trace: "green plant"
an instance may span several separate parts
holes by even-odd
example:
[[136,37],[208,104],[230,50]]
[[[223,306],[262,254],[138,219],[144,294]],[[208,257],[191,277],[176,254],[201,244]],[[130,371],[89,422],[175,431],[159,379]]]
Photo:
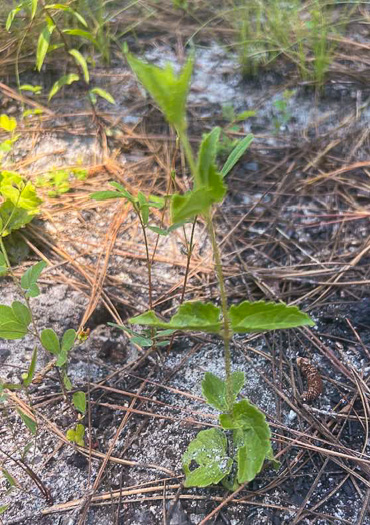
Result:
[[[189,446],[183,457],[183,465],[186,476],[185,486],[207,486],[214,483],[222,482],[229,488],[250,481],[260,472],[265,459],[273,460],[269,428],[261,411],[246,400],[236,401],[244,383],[244,374],[239,371],[231,372],[231,353],[230,342],[234,333],[245,333],[268,330],[282,329],[313,324],[309,316],[296,308],[282,303],[254,302],[245,301],[229,307],[221,261],[221,256],[212,219],[212,210],[216,204],[222,202],[226,193],[225,177],[239,160],[254,138],[250,135],[241,140],[232,152],[221,170],[216,169],[216,154],[221,131],[218,127],[204,135],[195,161],[187,134],[186,103],[193,65],[193,56],[189,57],[180,74],[176,75],[170,64],[164,69],[144,63],[128,53],[127,57],[129,64],[138,78],[151,95],[177,133],[183,149],[194,183],[193,189],[183,195],[175,194],[171,196],[170,209],[172,224],[200,215],[206,222],[213,250],[215,267],[219,283],[221,308],[211,303],[193,302],[184,302],[169,322],[162,321],[152,310],[130,319],[129,323],[157,329],[191,331],[201,331],[217,334],[223,338],[225,351],[225,381],[207,372],[202,384],[203,395],[208,403],[221,412],[220,423],[223,430],[216,428],[199,432],[197,437]],[[232,430],[232,439],[228,441],[228,432]],[[193,462],[198,464],[197,468],[191,469]]]
[[87,170],[79,168],[73,168],[69,169],[55,169],[46,173],[47,174],[42,175],[37,178],[35,183],[36,187],[45,188],[49,189],[48,194],[49,197],[58,197],[63,194],[68,192],[70,189],[70,182],[71,178],[75,178],[79,180],[85,180],[87,176]]
[[[36,297],[41,293],[37,282],[46,265],[42,260],[32,266],[18,279],[13,272],[2,237],[6,228],[0,224],[0,274],[8,275],[12,278],[23,301],[16,300],[10,305],[0,305],[0,338],[8,340],[21,339],[30,334],[36,341],[28,371],[22,374],[22,383],[8,383],[0,380],[0,402],[4,403],[8,400],[7,390],[23,390],[27,391],[34,377],[37,362],[38,350],[39,345],[51,355],[55,356],[55,363],[63,392],[67,400],[71,397],[75,409],[84,414],[86,410],[86,397],[84,392],[78,390],[72,394],[72,385],[67,374],[67,368],[68,354],[76,343],[77,335],[74,329],[67,329],[60,339],[52,328],[46,328],[40,331],[34,318],[31,306],[31,299]],[[37,422],[31,410],[28,414],[19,409],[16,410],[24,423],[33,435],[37,433]]]
[[[11,31],[19,13],[27,12],[31,26],[42,21],[43,25],[38,37],[36,52],[36,69],[40,72],[48,55],[60,49],[64,51],[67,60],[72,59],[77,73],[68,73],[60,77],[53,85],[49,92],[48,100],[55,96],[60,89],[82,79],[90,103],[94,106],[98,95],[114,105],[115,102],[112,95],[102,88],[90,87],[90,74],[87,60],[80,49],[88,45],[104,54],[104,50],[96,39],[85,18],[76,10],[69,5],[58,3],[46,3],[35,0],[25,0],[18,3],[15,8],[10,11],[7,18],[5,27],[7,31]],[[30,32],[28,28],[20,42],[21,47],[23,41]],[[18,85],[20,90],[19,74],[17,66]]]
[[276,117],[272,120],[275,128],[275,132],[279,133],[281,129],[287,125],[291,119],[292,115],[289,109],[289,102],[294,94],[294,90],[285,90],[282,97],[274,101],[273,105],[276,110]]
[[244,0],[235,2],[231,17],[233,25],[237,28],[239,40],[235,43],[243,73],[250,76],[256,75],[261,67],[267,66],[280,57],[284,57],[294,64],[304,80],[313,80],[318,87],[322,86],[330,65],[333,61],[335,46],[334,37],[344,30],[351,18],[358,0],[334,7],[334,3],[323,0],[315,0],[307,4],[303,4],[298,0],[292,0],[288,2],[284,0]]

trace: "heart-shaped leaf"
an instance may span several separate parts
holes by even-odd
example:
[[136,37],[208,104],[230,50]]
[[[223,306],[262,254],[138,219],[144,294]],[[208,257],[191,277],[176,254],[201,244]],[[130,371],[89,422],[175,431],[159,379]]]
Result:
[[[205,487],[210,485],[219,483],[231,470],[233,461],[227,454],[227,440],[225,434],[219,429],[213,428],[199,432],[197,436],[189,445],[181,460],[186,477],[184,484],[185,487]],[[190,466],[193,461],[200,466],[190,471]]]

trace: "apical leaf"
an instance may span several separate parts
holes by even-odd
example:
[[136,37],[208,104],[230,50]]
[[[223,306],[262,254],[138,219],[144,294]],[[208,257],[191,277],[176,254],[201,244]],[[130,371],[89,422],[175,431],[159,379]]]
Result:
[[[202,384],[202,393],[207,403],[222,412],[229,410],[226,393],[226,382],[217,376],[209,372],[206,372]],[[233,402],[236,399],[245,382],[245,377],[243,372],[239,371],[232,372],[233,398]]]
[[87,28],[89,26],[88,25],[86,21],[79,13],[68,6],[67,6],[63,4],[55,3],[57,4],[53,4],[45,5],[45,9],[51,9],[62,10],[68,12],[74,16],[79,22]]
[[0,338],[7,339],[21,339],[27,334],[29,325],[31,321],[31,315],[27,307],[18,301],[14,301],[11,307],[3,305],[0,305]]
[[[231,470],[233,461],[227,454],[227,440],[225,434],[219,429],[214,428],[199,432],[197,436],[189,445],[182,458],[182,464],[186,477],[184,487],[205,487],[210,485],[219,483]],[[190,471],[190,466],[193,461],[200,465],[196,468]]]
[[37,360],[37,347],[35,346],[32,356],[30,365],[28,371],[26,375],[23,379],[23,383],[26,387],[30,385],[34,376]]
[[18,408],[17,407],[17,411],[23,422],[27,427],[33,435],[35,435],[37,431],[37,424],[35,420],[28,415],[26,414]]
[[77,335],[75,330],[73,329],[68,329],[63,335],[61,345],[62,352],[63,351],[67,352],[71,350],[74,344]]
[[72,397],[73,403],[76,409],[83,414],[85,414],[86,410],[86,397],[85,393],[81,391],[78,391],[74,393]]
[[150,310],[143,314],[128,320],[132,324],[143,325],[176,330],[193,331],[204,331],[214,333],[219,333],[221,328],[220,313],[220,309],[211,303],[193,302],[184,302],[179,308],[178,312],[171,318],[170,322],[163,322],[157,317],[154,311]]
[[15,130],[17,126],[17,122],[15,118],[13,117],[9,117],[9,116],[5,114],[1,114],[0,117],[0,128],[1,128],[8,132],[11,132]]
[[266,421],[264,414],[255,406],[251,404],[248,400],[244,399],[234,405],[231,413],[220,415],[220,423],[223,428],[229,430],[234,430],[234,444],[237,449],[238,477],[238,482],[243,483],[251,481],[261,471],[265,458],[270,459],[271,455],[271,436],[270,429]]
[[36,66],[38,71],[40,71],[44,62],[45,57],[47,53],[50,43],[51,36],[55,27],[55,25],[49,22],[48,22],[43,29],[39,36],[36,55]]
[[91,89],[89,92],[90,94],[97,95],[104,99],[113,105],[116,104],[115,100],[111,94],[105,90],[101,88],[96,88],[98,87]]
[[25,290],[27,297],[36,297],[41,293],[36,283],[40,276],[43,270],[47,265],[44,261],[40,261],[34,265],[27,270],[21,279],[21,287]]
[[252,134],[248,134],[244,139],[240,140],[230,154],[225,163],[221,171],[222,176],[225,177],[240,159],[246,150],[250,145],[254,139],[254,137]]
[[59,339],[57,335],[53,329],[47,328],[42,331],[41,336],[41,342],[44,348],[51,353],[56,355],[59,354],[60,350],[61,350],[60,345]]
[[254,302],[245,301],[237,305],[231,306],[229,311],[232,328],[234,332],[241,333],[268,330],[284,329],[302,326],[306,325],[311,327],[315,324],[306,313],[302,312],[295,306],[289,306],[284,303],[276,303],[260,301]]
[[69,74],[63,76],[57,81],[54,84],[49,93],[48,100],[50,101],[51,99],[63,86],[72,84],[74,82],[79,80],[79,76],[76,74]]
[[184,131],[186,127],[186,103],[192,72],[194,59],[191,54],[181,72],[177,75],[174,70],[173,66],[169,64],[163,69],[148,63],[143,62],[129,53],[126,55],[129,64],[139,80],[150,94],[163,112],[168,122],[174,126],[177,130]]
[[89,73],[87,63],[85,59],[81,53],[76,49],[73,49],[69,51],[69,52],[74,58],[76,62],[81,68],[83,72],[85,81],[88,85],[89,81]]

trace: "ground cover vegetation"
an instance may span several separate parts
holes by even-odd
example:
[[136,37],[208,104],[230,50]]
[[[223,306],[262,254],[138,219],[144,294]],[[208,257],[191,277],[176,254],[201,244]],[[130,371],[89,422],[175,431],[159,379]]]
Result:
[[[369,157],[368,101],[366,97],[368,10],[363,2],[281,2],[220,2],[211,8],[207,2],[111,2],[26,0],[2,5],[2,68],[8,81],[1,82],[0,141],[0,360],[0,398],[3,422],[0,462],[4,499],[0,512],[6,523],[27,523],[37,517],[43,523],[56,523],[60,514],[72,512],[75,523],[202,523],[232,520],[242,523],[367,523],[369,499],[368,456],[368,342],[366,326],[369,241],[366,231]],[[199,100],[202,61],[212,47],[218,47],[209,71],[219,86],[218,102]],[[315,109],[313,118],[301,119],[299,98]],[[238,102],[238,84],[251,94]],[[165,60],[175,48],[181,60]],[[222,82],[233,92],[231,99],[223,93]],[[42,147],[55,141],[55,154]],[[351,88],[340,98],[334,88],[345,89]],[[354,101],[349,112],[344,97]],[[118,87],[109,75],[123,80]],[[221,56],[230,62],[220,67]]]

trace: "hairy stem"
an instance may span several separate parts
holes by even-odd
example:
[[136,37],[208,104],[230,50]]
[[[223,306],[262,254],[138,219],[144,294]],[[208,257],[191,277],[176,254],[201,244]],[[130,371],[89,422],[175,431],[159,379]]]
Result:
[[226,398],[229,409],[231,409],[233,402],[233,393],[231,375],[231,360],[230,341],[232,336],[228,308],[224,277],[222,267],[220,251],[217,242],[214,226],[212,220],[211,213],[209,213],[205,216],[209,234],[211,241],[216,272],[219,284],[221,303],[221,308],[223,316],[223,330],[222,335],[224,342],[224,347],[225,349],[224,356],[226,379]]

